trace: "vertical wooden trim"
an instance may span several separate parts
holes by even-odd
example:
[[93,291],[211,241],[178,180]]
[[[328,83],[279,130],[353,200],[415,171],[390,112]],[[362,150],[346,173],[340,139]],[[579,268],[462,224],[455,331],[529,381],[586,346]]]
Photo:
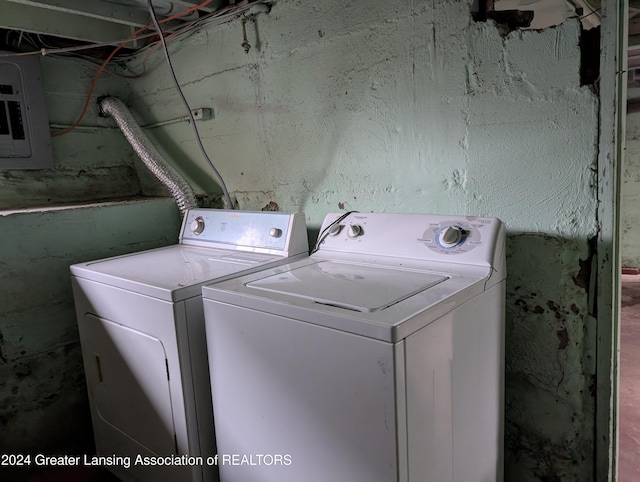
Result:
[[626,92],[627,0],[617,0],[610,2],[602,2],[601,16],[602,20],[600,45],[601,51],[599,92],[600,96],[598,174],[598,214],[599,231],[597,253],[597,329],[596,361],[597,365],[595,439],[595,481],[615,481],[617,471],[618,344],[619,304],[620,297],[619,202],[624,142]]

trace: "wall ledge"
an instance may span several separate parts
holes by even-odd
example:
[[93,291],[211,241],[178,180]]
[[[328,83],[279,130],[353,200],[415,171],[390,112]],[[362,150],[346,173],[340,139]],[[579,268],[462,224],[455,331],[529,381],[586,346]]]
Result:
[[105,201],[97,201],[82,203],[73,203],[44,206],[34,206],[22,208],[8,209],[0,210],[0,217],[16,214],[26,214],[47,212],[78,209],[115,206],[139,203],[154,202],[162,200],[170,200],[174,202],[173,198],[169,197],[151,197],[139,196],[139,197]]

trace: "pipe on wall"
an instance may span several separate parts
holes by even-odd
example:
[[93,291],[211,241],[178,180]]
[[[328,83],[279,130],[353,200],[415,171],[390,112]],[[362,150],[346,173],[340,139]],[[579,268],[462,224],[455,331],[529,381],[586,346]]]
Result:
[[189,209],[197,207],[197,201],[194,193],[188,182],[169,164],[163,158],[144,133],[122,101],[114,97],[103,97],[99,102],[101,114],[112,117],[119,127],[134,150],[147,167],[162,184],[168,189],[175,200],[182,215]]

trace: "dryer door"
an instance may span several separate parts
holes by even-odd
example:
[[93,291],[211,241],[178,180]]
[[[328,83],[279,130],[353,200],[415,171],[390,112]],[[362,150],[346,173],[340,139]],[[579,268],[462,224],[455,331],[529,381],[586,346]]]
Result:
[[150,452],[165,455],[175,453],[175,434],[165,350],[161,340],[136,330],[86,313],[81,328],[81,340],[87,380],[92,405],[94,429],[97,447],[100,452],[111,454],[122,452],[122,433],[138,445],[138,453]]

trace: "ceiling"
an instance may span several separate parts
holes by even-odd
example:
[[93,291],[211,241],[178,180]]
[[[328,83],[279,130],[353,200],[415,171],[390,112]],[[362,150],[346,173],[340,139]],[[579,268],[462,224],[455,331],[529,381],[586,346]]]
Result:
[[[111,42],[129,37],[132,32],[149,23],[147,0],[0,0],[0,29],[28,32],[92,43]],[[544,28],[562,23],[568,17],[580,16],[584,27],[588,29],[599,25],[600,0],[475,0],[486,2],[487,8],[499,11],[534,11],[533,19],[529,28]],[[203,0],[152,0],[158,16],[166,17],[202,3]],[[203,14],[215,11],[227,4],[246,3],[239,0],[214,0],[182,20],[192,20]],[[640,32],[640,0],[630,0],[630,31],[632,23],[634,35]]]
[[[149,24],[150,18],[147,8],[147,0],[0,0],[0,34],[4,31],[25,32],[78,42],[116,45],[138,29]],[[601,0],[475,0],[486,3],[487,9],[498,11],[533,12],[533,19],[527,28],[536,29],[546,28],[562,23],[566,18],[579,16],[586,30],[600,25]],[[629,0],[629,45],[630,57],[638,57],[640,50],[640,0]],[[167,17],[200,4],[204,0],[152,0],[158,17]],[[250,4],[252,0],[212,0],[207,5],[180,19],[168,24],[175,26],[183,21],[191,20],[218,10],[224,6]],[[142,47],[146,40],[137,40],[129,44],[130,48]],[[0,41],[0,46],[7,48],[7,43]]]

